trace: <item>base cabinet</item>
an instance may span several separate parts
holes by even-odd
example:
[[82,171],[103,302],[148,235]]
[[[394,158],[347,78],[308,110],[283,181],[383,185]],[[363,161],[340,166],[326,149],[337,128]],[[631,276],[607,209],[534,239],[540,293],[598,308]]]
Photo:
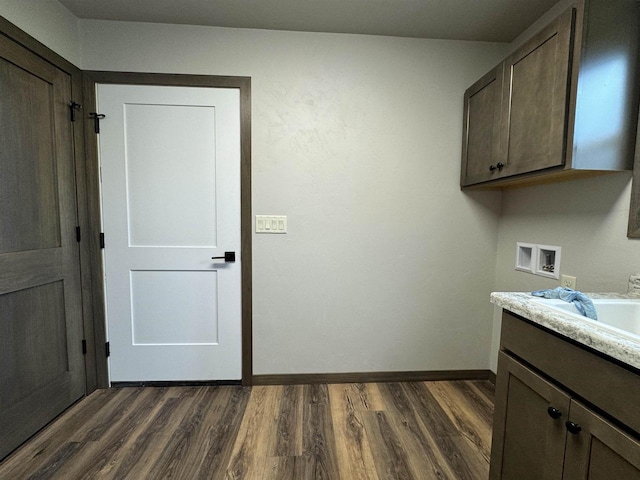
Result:
[[[537,363],[535,358],[526,358],[530,352],[515,352],[517,345],[510,342],[499,354],[490,474],[490,480],[640,480],[640,435],[617,418],[612,418],[603,404],[591,404],[592,398],[600,398],[595,393],[590,400],[588,390],[582,389],[580,396],[564,385],[557,383],[552,376],[529,366]],[[552,347],[555,355],[571,357],[576,346],[567,343],[567,352],[558,352],[557,337],[553,337]],[[524,322],[506,313],[503,317],[503,331]],[[629,392],[630,398],[618,400],[635,402],[636,408],[640,410],[633,392]],[[545,344],[543,336],[539,343],[540,355],[545,355]],[[620,366],[611,363],[613,376]],[[506,332],[506,340],[513,338],[513,332]],[[607,386],[593,385],[589,388],[601,389]],[[526,344],[528,339],[523,338],[521,343]],[[607,366],[607,360],[599,358]],[[525,359],[517,354],[524,353]],[[527,324],[527,328],[537,328]]]
[[569,412],[570,397],[535,373],[502,352],[499,355],[499,375],[496,386],[496,406],[494,416],[494,430],[492,446],[491,470],[490,479],[534,480],[562,478],[565,439],[566,433],[562,420]]
[[563,479],[580,479],[599,480],[622,479],[636,480],[640,479],[640,442],[622,431],[578,402],[573,400],[570,411],[570,420],[581,428],[577,433],[568,435],[565,453],[565,466]]

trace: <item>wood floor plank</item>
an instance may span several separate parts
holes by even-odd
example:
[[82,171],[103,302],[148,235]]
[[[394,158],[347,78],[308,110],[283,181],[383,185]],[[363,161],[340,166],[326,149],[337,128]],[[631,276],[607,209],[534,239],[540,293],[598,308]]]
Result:
[[57,474],[62,478],[97,478],[102,476],[102,470],[109,467],[132,433],[138,425],[145,420],[145,408],[153,408],[160,400],[165,392],[154,389],[146,389],[140,391],[130,399],[125,409],[123,409],[121,418],[115,420],[111,428],[105,431],[104,435],[98,441],[90,440],[85,441],[80,457],[75,461],[66,463],[64,467],[60,468]]
[[489,463],[477,446],[466,437],[462,435],[455,435],[448,437],[440,437],[453,443],[454,447],[450,449],[451,454],[447,455],[449,464],[457,479],[464,480],[487,479],[489,476]]
[[326,478],[321,476],[316,476],[314,470],[316,466],[317,462],[315,458],[310,456],[295,456],[293,457],[270,457],[265,460],[264,476],[262,480],[298,480],[307,479]]
[[282,397],[278,414],[278,422],[276,438],[273,450],[269,455],[275,457],[294,457],[302,455],[303,441],[302,443],[303,427],[302,419],[304,402],[303,389],[303,385],[285,385],[282,391]]
[[80,452],[86,445],[86,443],[80,442],[68,442],[59,449],[56,452],[49,461],[44,464],[27,478],[30,480],[39,480],[55,478],[55,477],[64,478],[66,477],[59,475],[59,471],[65,467],[74,457],[78,457]]
[[492,387],[489,383],[457,381],[378,384],[355,384],[240,387],[130,387],[98,391],[76,405],[0,464],[0,479],[109,480],[158,478],[230,480],[428,480],[432,479],[483,480],[487,479],[492,409]]
[[457,479],[450,468],[449,463],[441,451],[439,441],[442,437],[434,437],[422,424],[410,400],[406,395],[401,384],[390,383],[380,386],[380,390],[384,399],[386,407],[385,413],[390,422],[392,429],[403,446],[406,457],[406,462],[412,473],[412,478],[439,479]]
[[329,404],[328,390],[328,386],[325,384],[310,384],[308,385],[303,385],[304,391],[304,404]]
[[132,399],[142,392],[142,388],[130,388],[124,389],[111,399],[112,400],[98,412],[91,423],[83,425],[74,432],[70,439],[77,442],[96,441],[104,437],[106,431],[113,427],[117,420],[122,418],[122,412],[130,408]]
[[110,441],[103,441],[95,442],[102,452],[96,456],[95,466],[86,473],[92,477],[83,477],[100,479],[113,477],[125,460],[136,447],[139,437],[148,430],[151,422],[155,420],[170,394],[170,389],[162,388],[145,388],[149,395],[147,402],[139,406],[131,415],[125,432],[113,431]]
[[[304,406],[303,419],[303,456],[311,457],[312,463],[313,478],[340,480],[341,477],[336,456],[336,446],[331,415],[330,405],[323,403],[312,403]],[[328,388],[325,388],[326,398],[328,402]]]
[[[376,469],[361,413],[359,409],[363,404],[360,387],[353,388],[348,384],[335,384],[329,386],[330,407],[336,445],[336,453],[339,469],[345,479],[354,480],[378,480]],[[377,408],[382,406],[382,399],[378,398]],[[366,402],[368,408],[372,403]]]
[[485,380],[481,380],[479,381],[458,381],[453,383],[461,388],[469,398],[471,398],[478,404],[478,408],[482,408],[485,412],[485,416],[490,418],[493,422],[493,405],[494,401],[492,397],[489,396],[489,389],[484,387],[483,384],[489,384],[489,381]]
[[[245,387],[222,387],[208,394],[212,396],[211,406],[203,421],[204,427],[201,432],[194,440],[194,447],[184,459],[182,463],[193,467],[193,474],[184,478],[222,480],[225,476],[226,470],[250,395],[250,389]],[[190,475],[187,470],[184,475]]]
[[273,449],[277,433],[277,412],[279,408],[280,398],[283,387],[279,386],[259,386],[252,389],[242,422],[234,446],[226,473],[225,480],[237,480],[253,478],[259,479],[263,477],[265,466],[265,460]]
[[455,425],[455,429],[468,439],[481,453],[488,463],[490,457],[491,435],[491,424],[487,423],[486,419],[478,418],[475,409],[463,395],[448,382],[428,382],[427,386],[430,391],[437,400],[445,412]]
[[378,411],[362,412],[366,432],[369,439],[379,480],[415,480],[407,461],[402,442],[398,439],[389,422],[386,416],[386,412]]
[[161,452],[157,459],[149,471],[148,478],[190,478],[183,475],[188,466],[181,462],[182,457],[186,456],[191,448],[195,448],[194,439],[202,425],[203,420],[206,414],[208,409],[211,405],[207,403],[208,397],[206,388],[202,387],[196,391],[185,392],[187,397],[193,400],[190,410],[186,411],[179,424],[168,440],[164,444]]
[[177,427],[181,418],[191,406],[190,399],[168,398],[161,403],[156,414],[145,425],[143,429],[131,444],[122,460],[106,478],[148,478],[148,472],[160,453],[160,446],[169,439],[173,432]]
[[[465,438],[448,418],[443,408],[428,391],[424,382],[412,384],[404,384],[403,389],[407,395],[416,414],[420,428],[426,438],[431,438],[436,445],[441,455],[445,460],[451,473],[456,480],[477,479],[484,479],[488,477],[488,464],[475,446],[468,443]],[[482,465],[478,465],[477,461],[480,457]],[[434,425],[439,425],[439,428],[434,428]]]
[[456,432],[456,426],[427,386],[429,382],[411,382],[402,384],[403,390],[414,406],[415,411],[421,419],[427,429],[435,436],[446,436]]
[[483,393],[492,406],[495,402],[495,385],[489,381],[485,380],[483,381],[471,381],[472,386]]
[[102,408],[121,392],[114,389],[98,390],[83,400],[77,403],[63,414],[65,421],[54,421],[3,462],[0,468],[1,473],[0,478],[14,479],[28,477],[27,471],[33,472],[42,464],[48,461],[55,452],[69,441],[70,436],[77,430],[91,421]]
[[382,411],[386,409],[379,389],[379,385],[374,383],[357,383],[355,384],[345,384],[350,392],[350,397],[353,401],[354,409],[361,411]]

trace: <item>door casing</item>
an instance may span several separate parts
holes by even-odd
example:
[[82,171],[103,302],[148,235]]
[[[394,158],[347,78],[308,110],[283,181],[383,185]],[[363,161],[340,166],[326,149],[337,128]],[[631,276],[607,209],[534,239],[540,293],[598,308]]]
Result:
[[[142,73],[126,72],[83,71],[84,110],[82,115],[84,119],[86,166],[87,206],[89,230],[88,247],[91,261],[92,285],[94,345],[96,354],[96,387],[101,388],[109,387],[107,359],[105,352],[106,338],[106,321],[104,297],[104,274],[100,241],[101,230],[99,169],[97,145],[93,122],[89,114],[96,111],[96,84],[118,84],[229,88],[239,89],[240,97],[240,128],[241,156],[240,160],[241,206],[241,237],[242,353],[242,385],[251,385],[253,376],[252,361],[252,223],[251,200],[251,77]],[[105,232],[105,245],[108,245],[109,232]]]

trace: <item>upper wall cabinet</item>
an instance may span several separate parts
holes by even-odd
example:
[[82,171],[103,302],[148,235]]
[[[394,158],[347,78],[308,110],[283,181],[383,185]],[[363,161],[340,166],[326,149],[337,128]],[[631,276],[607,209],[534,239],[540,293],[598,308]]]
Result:
[[567,10],[514,52],[503,62],[468,89],[465,95],[461,181],[463,187],[498,187],[554,181],[589,176],[611,171],[632,169],[640,92],[639,44],[640,2],[633,0],[586,0]]
[[565,161],[565,144],[567,121],[567,108],[569,93],[569,79],[572,39],[574,35],[574,9],[569,9],[505,60],[503,83],[509,87],[504,89],[501,105],[501,142],[504,147],[500,152],[500,157],[504,166],[502,176],[510,176],[563,165]]
[[503,77],[503,63],[501,63],[473,85],[465,92],[464,101],[464,113],[461,181],[463,185],[484,182],[497,177],[504,165],[500,162],[500,134],[501,104]]

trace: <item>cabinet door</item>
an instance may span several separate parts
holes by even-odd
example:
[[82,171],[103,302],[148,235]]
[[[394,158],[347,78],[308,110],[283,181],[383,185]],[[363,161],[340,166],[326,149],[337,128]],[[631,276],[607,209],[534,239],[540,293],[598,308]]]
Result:
[[490,476],[491,480],[558,480],[562,479],[564,450],[566,434],[564,423],[567,419],[571,399],[557,388],[518,362],[501,352],[499,356]]
[[613,479],[640,480],[640,442],[617,428],[579,403],[574,400],[571,404],[570,420],[580,427],[579,433],[574,426],[575,433],[568,435],[566,444],[565,467],[564,480],[609,480]]
[[502,161],[505,165],[502,176],[509,176],[563,165],[565,160],[568,119],[568,104],[570,97],[570,82],[575,16],[575,9],[569,9],[506,59],[504,70],[504,84],[502,104]]
[[85,391],[85,369],[81,343],[83,333],[79,254],[76,238],[77,213],[72,126],[69,116],[69,105],[72,99],[70,77],[27,49],[0,35],[0,227],[0,460],[82,396]]
[[465,93],[464,100],[464,112],[462,158],[461,179],[461,186],[471,185],[489,180],[498,176],[501,170],[496,166],[499,161],[500,124],[503,72],[503,64],[501,63],[468,89]]

